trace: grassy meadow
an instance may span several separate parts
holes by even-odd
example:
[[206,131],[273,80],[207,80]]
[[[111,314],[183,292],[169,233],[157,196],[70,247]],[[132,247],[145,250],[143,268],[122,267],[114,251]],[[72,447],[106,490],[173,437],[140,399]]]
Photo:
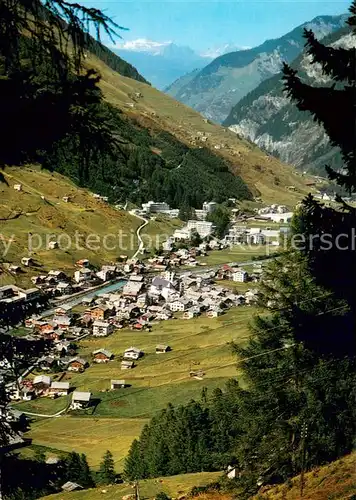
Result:
[[105,451],[109,449],[113,454],[117,470],[122,470],[124,460],[133,440],[139,436],[142,428],[148,420],[144,419],[127,419],[85,418],[68,416],[51,419],[45,419],[35,422],[31,425],[31,431],[27,436],[32,438],[34,444],[45,446],[47,448],[52,448],[66,452],[74,451],[86,454],[91,467],[97,468]]
[[[245,306],[232,309],[219,318],[209,318],[202,316],[191,320],[177,319],[159,322],[153,326],[152,332],[138,332],[127,329],[120,330],[105,338],[88,338],[80,342],[80,355],[89,360],[93,351],[99,348],[106,348],[115,354],[115,358],[107,364],[92,364],[83,374],[67,373],[63,381],[68,381],[75,390],[91,391],[93,396],[93,406],[87,410],[52,419],[40,419],[33,422],[27,436],[33,439],[34,444],[66,451],[75,450],[86,453],[92,466],[96,466],[100,457],[107,447],[111,449],[119,470],[133,439],[138,436],[144,424],[159,410],[164,408],[171,402],[176,405],[183,404],[192,399],[199,399],[204,386],[210,392],[218,387],[222,387],[229,378],[239,376],[236,365],[236,358],[228,344],[233,341],[244,343],[249,335],[248,324],[256,312],[255,308]],[[31,412],[52,415],[66,406],[66,397],[53,400],[42,398],[29,402],[16,404],[16,408]],[[134,345],[144,351],[144,357],[137,361],[134,369],[121,371],[120,357],[125,349]],[[111,379],[124,379],[128,387],[113,391],[109,390]],[[164,354],[155,354],[155,346],[160,343],[171,346],[172,351]],[[202,381],[190,377],[189,370],[202,370],[205,374]]]
[[[132,255],[137,249],[136,229],[142,224],[142,220],[131,215],[127,212],[116,210],[111,206],[94,198],[88,190],[79,188],[66,177],[35,167],[12,167],[2,172],[4,179],[0,184],[0,254],[3,258],[3,262],[19,265],[22,257],[29,257],[29,233],[32,233],[33,251],[31,255],[34,260],[34,265],[28,268],[22,268],[22,272],[15,276],[6,271],[6,265],[0,271],[0,286],[13,283],[31,286],[30,277],[52,269],[59,269],[73,271],[75,262],[81,258],[87,258],[95,265],[115,261],[120,254]],[[146,230],[154,242],[156,234],[171,234],[179,223],[162,218],[147,225]],[[50,250],[45,242],[58,240],[61,248]],[[110,238],[107,249],[103,243],[103,239],[106,234],[122,236],[114,239]],[[22,191],[14,191],[14,184],[22,184]],[[62,200],[63,196],[69,196],[71,201],[67,203]],[[79,245],[76,244],[75,236],[77,233]],[[10,247],[4,255],[5,245]],[[97,240],[87,240],[89,235]],[[43,244],[39,246],[41,237]]]
[[[356,492],[356,453],[354,452],[340,459],[323,466],[316,468],[311,471],[306,473],[304,477],[304,485],[303,498],[306,500],[354,500]],[[270,487],[266,487],[257,495],[250,500],[300,500],[301,496],[300,490],[301,480],[301,476],[297,476],[286,483]]]
[[[140,481],[139,485],[140,497],[144,499],[147,498],[154,498],[158,493],[164,491],[169,497],[174,498],[188,494],[194,486],[203,486],[218,480],[219,476],[221,476],[221,472],[202,472],[197,473],[150,479]],[[96,500],[103,497],[107,500],[115,500],[134,493],[133,485],[129,484],[121,484],[102,487],[94,489],[63,494],[61,493],[44,497],[43,500],[61,500],[65,497],[65,500]],[[105,489],[105,494],[102,493]]]
[[210,266],[224,264],[234,262],[243,264],[244,262],[248,262],[254,259],[263,258],[267,255],[277,254],[278,248],[264,245],[236,245],[229,248],[211,251],[207,256],[202,257],[198,257],[198,261]]

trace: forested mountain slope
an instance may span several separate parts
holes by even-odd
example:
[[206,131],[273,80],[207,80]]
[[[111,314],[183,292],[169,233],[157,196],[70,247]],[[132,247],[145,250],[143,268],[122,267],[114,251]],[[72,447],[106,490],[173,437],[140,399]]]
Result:
[[[334,168],[341,166],[341,158],[338,149],[330,145],[329,140],[322,127],[314,122],[310,113],[299,111],[296,107],[286,96],[283,89],[282,75],[279,73],[261,84],[241,100],[233,109],[224,124],[240,136],[249,139],[268,152],[301,169],[306,170],[319,174],[325,174],[325,164],[329,164]],[[304,81],[310,84],[320,86],[331,85],[331,81],[322,74],[320,66],[312,65],[309,57],[304,53],[293,62],[292,66],[297,69]],[[325,38],[324,43],[335,46],[352,47],[356,45],[356,39],[350,35],[348,28],[344,28]]]
[[[123,150],[129,146],[130,156],[117,164],[100,169],[95,165],[95,174],[92,178],[97,189],[102,189],[110,196],[116,181],[116,176],[113,182],[111,177],[115,169],[119,185],[115,192],[116,198],[126,198],[138,201],[154,198],[165,199],[175,206],[186,198],[192,205],[199,204],[203,198],[212,197],[221,200],[222,192],[225,198],[233,196],[239,198],[254,196],[261,196],[267,202],[271,201],[293,204],[308,191],[302,178],[296,174],[292,168],[265,154],[255,146],[244,140],[239,139],[236,134],[206,120],[198,113],[148,85],[122,76],[112,70],[97,57],[89,56],[85,63],[88,68],[93,68],[101,74],[100,86],[108,103],[121,113],[114,115],[118,124],[118,135],[124,143]],[[67,165],[62,163],[61,172],[68,174]],[[297,191],[291,192],[286,189],[290,185],[294,185]],[[150,165],[147,171],[143,168],[144,164]],[[110,172],[109,180],[105,178],[106,172]],[[129,145],[136,142],[134,149]]]
[[112,69],[122,75],[136,80],[142,82],[148,83],[143,76],[139,73],[135,67],[126,61],[110,50],[104,45],[98,41],[91,37],[90,36],[90,41],[88,46],[88,50],[94,55],[100,59]]
[[291,62],[300,54],[304,47],[303,32],[304,28],[313,30],[317,37],[321,38],[339,29],[344,25],[346,16],[319,16],[309,22],[305,23],[279,38],[268,40],[257,47],[248,50],[233,52],[221,56],[217,58],[204,68],[192,79],[188,79],[187,83],[183,80],[174,83],[168,91],[172,96],[197,110],[208,118],[221,123],[227,117],[233,106],[249,92],[256,88],[260,83],[279,72],[283,61]]

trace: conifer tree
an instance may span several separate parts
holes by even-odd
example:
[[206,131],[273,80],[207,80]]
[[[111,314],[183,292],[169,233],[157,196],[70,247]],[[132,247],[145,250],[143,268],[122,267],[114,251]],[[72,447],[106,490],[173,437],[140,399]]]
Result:
[[[295,70],[285,64],[283,69],[286,92],[301,111],[306,110],[310,112],[318,123],[323,126],[332,144],[340,148],[345,166],[338,171],[326,166],[329,178],[352,193],[356,192],[356,70],[356,52],[355,48],[331,47],[323,45],[309,29],[305,31],[307,53],[312,57],[312,63],[319,63],[328,82],[322,86],[314,87],[305,83]],[[342,350],[350,354],[355,353],[356,299],[355,287],[356,271],[356,253],[355,242],[356,210],[338,197],[339,207],[325,207],[310,196],[302,203],[297,220],[297,231],[305,236],[308,244],[313,237],[312,243],[305,246],[303,253],[307,258],[310,271],[320,285],[333,291],[338,298],[346,301],[350,309],[348,323],[343,325],[343,337]],[[356,15],[356,1],[354,0],[350,8],[350,16],[348,20],[351,36],[355,37]]]
[[[102,99],[101,93],[97,85],[100,77],[92,70],[84,71],[82,63],[87,48],[93,44],[88,32],[94,27],[98,38],[101,30],[113,37],[118,26],[99,10],[60,0],[46,0],[43,4],[40,0],[26,1],[3,0],[0,5],[0,106],[2,113],[0,128],[2,143],[0,150],[0,165],[9,164],[20,164],[26,161],[41,161],[44,153],[51,151],[55,143],[74,133],[78,136],[80,145],[87,141],[85,155],[83,147],[77,151],[83,155],[84,175],[87,169],[87,156],[95,153],[98,148],[111,151],[110,143],[117,146],[117,141],[112,134],[107,135],[109,130],[95,109]],[[96,117],[93,121],[93,111]]]
[[116,476],[113,456],[111,452],[107,450],[104,455],[101,464],[100,463],[99,474],[100,482],[103,484],[113,484],[115,481]]
[[81,458],[79,454],[75,452],[71,452],[65,459],[65,474],[67,481],[77,482],[79,484],[82,477],[82,463]]
[[[142,455],[140,442],[136,439],[132,442],[127,458],[126,456],[124,473],[126,477],[130,480],[135,480],[147,477],[146,476],[146,471],[145,471],[143,455]],[[141,440],[143,436],[141,433]]]
[[94,487],[95,485],[87,460],[87,458],[85,454],[81,454],[80,457],[80,461],[81,469],[80,473],[79,484],[84,487],[89,488]]

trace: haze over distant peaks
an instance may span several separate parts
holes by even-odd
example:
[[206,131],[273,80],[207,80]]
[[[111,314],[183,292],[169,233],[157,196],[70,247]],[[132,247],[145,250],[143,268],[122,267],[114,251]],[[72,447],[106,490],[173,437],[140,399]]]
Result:
[[182,46],[170,41],[156,41],[144,38],[120,42],[109,48],[115,52],[128,62],[136,67],[144,77],[159,89],[163,89],[182,76],[194,70],[203,68],[207,64],[219,55],[236,50],[241,50],[244,48],[232,43],[226,43],[220,46],[216,46],[208,48],[199,52],[194,50],[188,46]]

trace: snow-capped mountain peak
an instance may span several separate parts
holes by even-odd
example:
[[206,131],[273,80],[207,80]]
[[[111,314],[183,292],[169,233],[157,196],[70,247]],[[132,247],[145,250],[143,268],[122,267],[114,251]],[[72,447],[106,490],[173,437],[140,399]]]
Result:
[[165,48],[173,43],[171,41],[163,42],[159,42],[143,38],[139,38],[139,39],[127,41],[120,43],[115,44],[114,48],[132,52],[144,52],[153,55],[161,55]]

